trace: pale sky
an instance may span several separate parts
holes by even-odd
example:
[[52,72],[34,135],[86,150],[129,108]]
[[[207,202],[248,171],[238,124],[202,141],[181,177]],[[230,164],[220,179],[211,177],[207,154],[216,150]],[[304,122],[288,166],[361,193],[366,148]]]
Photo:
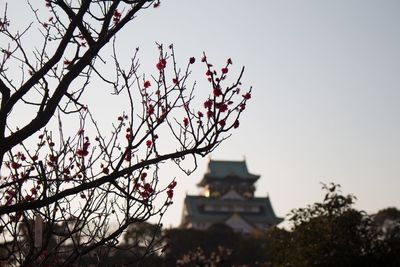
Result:
[[[242,65],[246,66],[244,85],[253,86],[253,96],[241,120],[241,127],[211,155],[213,159],[242,160],[245,156],[250,172],[261,175],[256,192],[258,196],[270,195],[273,207],[278,216],[283,216],[293,209],[322,200],[321,182],[341,183],[344,193],[352,193],[358,198],[356,207],[372,213],[389,206],[400,206],[400,2],[385,0],[288,1],[280,0],[235,1],[229,0],[163,0],[160,8],[146,10],[119,36],[121,56],[129,57],[135,47],[139,47],[143,69],[153,68],[157,53],[155,42],[167,44],[174,43],[178,57],[184,65],[191,55],[199,59],[204,51],[214,63],[223,64],[230,56],[234,64],[231,69],[238,71]],[[168,169],[161,171],[166,176],[177,177],[178,185],[176,191],[174,205],[164,217],[164,224],[176,226],[180,223],[184,193],[196,194],[200,191],[196,186],[204,173],[209,159],[200,159],[198,170],[188,178],[183,173],[169,173]],[[202,99],[207,96],[199,86],[195,95]],[[195,79],[203,79],[204,74],[202,70],[193,73]],[[18,15],[18,9],[9,11]],[[28,18],[20,15],[21,22]],[[1,9],[5,0],[1,0]]]

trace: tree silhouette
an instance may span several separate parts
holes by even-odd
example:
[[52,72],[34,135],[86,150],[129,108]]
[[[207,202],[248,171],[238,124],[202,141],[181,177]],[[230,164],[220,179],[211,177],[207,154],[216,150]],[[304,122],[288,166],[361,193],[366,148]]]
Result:
[[392,266],[381,263],[382,241],[378,237],[376,232],[371,223],[371,219],[365,212],[357,210],[353,207],[355,199],[354,195],[343,195],[340,191],[340,186],[335,184],[331,184],[322,186],[326,193],[322,202],[318,202],[303,208],[293,210],[289,215],[289,221],[292,225],[291,231],[277,228],[272,229],[268,234],[267,250],[269,255],[269,260],[272,266]]
[[[27,2],[32,12],[32,23],[23,29],[13,29],[13,19],[8,17],[7,4],[3,8],[3,16],[0,20],[1,47],[0,70],[0,158],[1,166],[0,195],[0,229],[1,235],[0,260],[9,265],[28,266],[58,265],[67,266],[86,262],[85,256],[100,260],[116,246],[122,233],[132,224],[143,222],[158,215],[160,219],[171,204],[176,184],[175,179],[158,177],[159,169],[169,159],[188,175],[197,167],[197,157],[207,155],[229,136],[231,130],[239,126],[239,118],[251,96],[251,88],[244,93],[240,92],[243,67],[237,77],[228,82],[228,71],[232,64],[231,58],[219,69],[213,66],[204,54],[201,59],[190,58],[185,66],[179,67],[173,46],[157,45],[159,52],[152,75],[147,76],[139,71],[138,49],[134,50],[130,63],[125,68],[119,58],[117,33],[132,22],[133,18],[151,7],[159,7],[160,1],[130,0],[99,1],[95,0],[46,0],[37,7]],[[111,94],[128,104],[128,110],[121,109],[120,115],[111,122],[111,132],[100,127],[91,108],[97,104],[86,97],[88,89],[102,91],[112,88]],[[195,82],[191,82],[191,66],[197,63],[204,64],[206,84],[210,87],[209,94],[200,107],[195,105],[194,96]],[[105,66],[107,54],[105,47],[111,48],[112,67],[113,75]],[[41,37],[38,43],[31,36],[32,31]],[[189,169],[187,161],[192,162]]]

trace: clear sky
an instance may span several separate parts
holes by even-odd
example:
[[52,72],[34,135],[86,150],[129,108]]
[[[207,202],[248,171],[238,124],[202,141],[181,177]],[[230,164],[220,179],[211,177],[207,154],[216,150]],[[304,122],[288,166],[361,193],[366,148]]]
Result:
[[[305,1],[266,0],[246,1],[218,0],[163,0],[160,8],[145,10],[120,36],[120,54],[129,57],[135,47],[140,47],[143,70],[153,68],[157,53],[155,42],[167,44],[174,43],[178,56],[184,65],[190,56],[200,57],[204,50],[213,62],[221,64],[230,56],[237,71],[242,65],[246,66],[244,84],[253,86],[253,97],[241,121],[241,127],[211,155],[213,159],[242,160],[245,156],[250,172],[262,175],[257,184],[257,196],[270,195],[275,212],[282,217],[291,210],[323,199],[320,182],[334,182],[342,185],[344,193],[352,193],[358,198],[356,207],[372,213],[389,206],[400,206],[400,1],[391,0],[345,0],[327,1],[323,0]],[[178,184],[174,205],[164,218],[164,224],[177,226],[180,222],[184,193],[197,194],[196,183],[200,181],[209,159],[200,159],[198,170],[189,177],[163,169],[164,176],[177,176]],[[196,94],[202,99],[207,95],[199,87]],[[204,74],[202,70],[194,74],[194,78],[203,79]]]

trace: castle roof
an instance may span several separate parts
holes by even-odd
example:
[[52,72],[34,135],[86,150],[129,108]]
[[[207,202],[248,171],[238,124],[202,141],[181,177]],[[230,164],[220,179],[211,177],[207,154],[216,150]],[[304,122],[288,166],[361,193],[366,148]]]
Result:
[[208,169],[206,173],[203,178],[197,186],[204,186],[211,180],[223,180],[227,178],[231,179],[234,178],[242,180],[253,183],[261,176],[255,175],[248,172],[247,166],[245,161],[224,161],[210,160],[208,165]]
[[[283,219],[276,216],[271,205],[269,197],[257,197],[249,199],[245,201],[238,199],[228,199],[210,198],[202,196],[194,196],[188,195],[185,199],[186,219],[199,222],[212,222],[214,223],[223,222],[230,218],[234,214],[239,214],[246,221],[251,224],[262,223],[273,225],[280,223]],[[223,206],[229,208],[226,210],[207,210],[207,207],[221,207]],[[242,207],[241,211],[234,210],[236,207]],[[256,207],[256,211],[251,209]],[[184,220],[181,224],[185,224]]]

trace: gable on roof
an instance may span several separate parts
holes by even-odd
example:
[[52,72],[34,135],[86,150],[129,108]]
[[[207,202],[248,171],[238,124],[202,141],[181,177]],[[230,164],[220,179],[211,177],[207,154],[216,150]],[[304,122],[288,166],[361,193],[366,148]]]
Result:
[[254,227],[247,222],[237,214],[233,214],[232,216],[228,218],[225,222],[225,224],[232,228],[234,231],[244,233],[251,233],[254,229]]
[[229,190],[227,193],[220,197],[220,199],[224,200],[225,199],[229,199],[244,200],[244,198],[239,194],[235,191],[233,190]]

